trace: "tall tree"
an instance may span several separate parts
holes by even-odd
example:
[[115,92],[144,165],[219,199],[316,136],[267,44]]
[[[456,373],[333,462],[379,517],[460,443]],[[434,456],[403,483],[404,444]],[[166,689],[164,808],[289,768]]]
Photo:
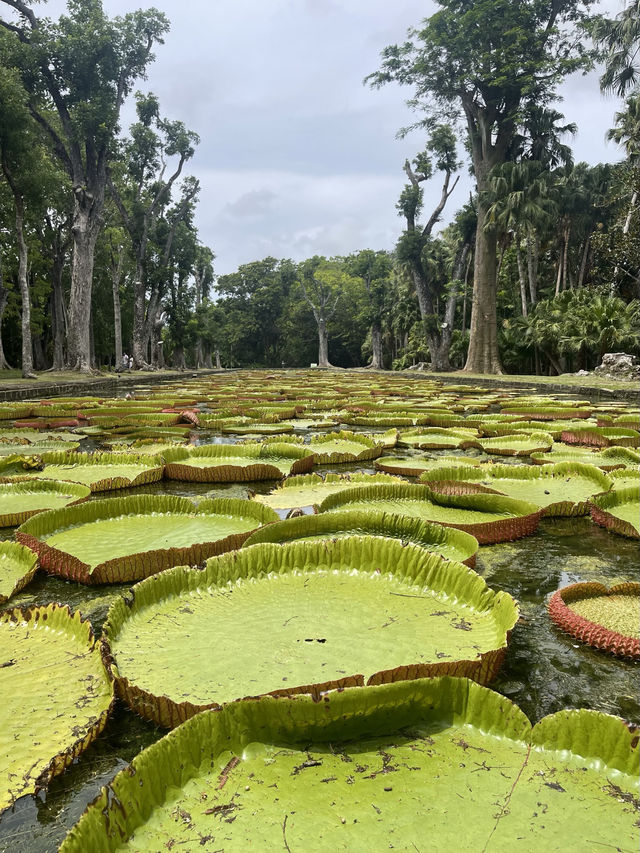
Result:
[[328,339],[328,323],[336,313],[342,292],[344,279],[349,276],[338,261],[329,261],[319,256],[315,256],[301,264],[299,281],[303,297],[305,301],[311,309],[317,326],[318,336],[318,366],[326,368],[332,366],[329,360]]
[[[436,306],[439,294],[430,272],[426,254],[434,227],[439,220],[449,197],[455,188],[458,179],[451,183],[452,175],[458,167],[455,136],[449,126],[437,126],[430,134],[426,151],[418,155],[412,164],[407,160],[403,166],[410,183],[403,190],[397,206],[400,213],[406,220],[406,229],[399,241],[396,251],[398,259],[408,267],[414,284],[430,353],[432,367],[436,370],[449,370],[449,353],[456,303],[456,288],[450,288],[444,319],[439,318]],[[429,179],[433,173],[432,153],[436,168],[444,173],[441,196],[424,225],[417,221],[423,207],[423,191],[421,184]]]
[[407,42],[383,49],[381,70],[366,78],[373,86],[380,86],[393,81],[414,86],[414,96],[409,105],[425,114],[419,125],[429,125],[438,117],[463,117],[467,132],[467,144],[479,193],[470,346],[465,370],[497,374],[502,371],[498,350],[496,299],[497,241],[495,230],[485,228],[487,208],[483,199],[492,169],[508,160],[515,136],[528,106],[547,102],[553,97],[555,86],[566,74],[591,65],[591,54],[576,34],[576,27],[584,21],[592,0],[437,0],[440,10],[424,21],[422,28],[410,30]]
[[73,224],[73,252],[68,333],[68,366],[87,372],[90,368],[90,311],[95,245],[100,230],[107,178],[107,166],[117,132],[121,107],[136,79],[142,76],[153,57],[152,48],[168,30],[168,20],[158,10],[136,11],[110,20],[104,13],[101,0],[68,0],[68,13],[55,22],[37,16],[28,0],[0,0],[11,12],[0,20],[0,25],[13,34],[17,41],[16,58],[30,94],[29,107],[32,115],[48,135],[54,152],[71,180],[74,196]]
[[372,359],[370,367],[374,369],[384,369],[384,358],[382,342],[382,322],[386,299],[389,290],[392,265],[391,258],[387,252],[367,249],[350,256],[346,259],[347,269],[350,275],[361,280],[366,291],[367,312],[371,330]]

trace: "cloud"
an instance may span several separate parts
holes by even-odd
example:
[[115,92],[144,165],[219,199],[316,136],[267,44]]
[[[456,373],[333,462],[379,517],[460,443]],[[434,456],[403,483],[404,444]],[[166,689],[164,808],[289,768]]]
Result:
[[245,193],[240,196],[234,201],[225,205],[222,211],[233,218],[238,218],[261,217],[268,213],[273,201],[276,197],[275,193],[268,189],[263,189],[259,190],[253,190]]

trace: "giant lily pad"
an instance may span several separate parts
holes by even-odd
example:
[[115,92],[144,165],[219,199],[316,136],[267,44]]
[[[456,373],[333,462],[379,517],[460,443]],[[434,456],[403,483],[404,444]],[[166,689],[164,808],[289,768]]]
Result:
[[384,474],[371,475],[369,474],[353,473],[348,475],[327,474],[323,477],[317,474],[290,477],[281,482],[273,491],[265,495],[259,494],[252,495],[253,499],[275,509],[286,509],[318,506],[324,498],[331,494],[348,489],[359,483],[375,485],[397,482],[397,478]]
[[608,475],[612,481],[614,490],[618,490],[634,486],[640,485],[640,471],[636,468],[619,468],[609,472]]
[[19,525],[34,515],[50,509],[69,506],[86,500],[90,493],[89,487],[76,483],[45,480],[35,480],[33,481],[5,482],[0,484],[0,527]]
[[603,447],[616,446],[637,448],[640,444],[640,432],[633,429],[618,427],[583,427],[563,430],[561,436],[563,443]]
[[277,519],[277,515],[267,508],[247,500],[231,499],[202,500],[197,506],[185,498],[162,496],[141,495],[124,498],[95,501],[76,508],[47,513],[21,526],[16,533],[17,540],[38,552],[41,566],[47,571],[85,583],[112,583],[137,580],[181,563],[197,564],[209,557],[240,546],[246,537],[260,525]]
[[631,538],[640,538],[640,487],[634,486],[624,489],[616,490],[593,497],[590,504],[591,517],[598,524],[612,531]]
[[392,474],[407,476],[419,476],[425,472],[437,467],[458,465],[463,466],[480,465],[487,457],[455,456],[438,457],[420,456],[410,456],[408,457],[383,457],[376,459],[375,464],[376,469]]
[[164,455],[166,466],[166,476],[171,479],[201,482],[220,482],[245,481],[280,478],[284,475],[304,473],[312,469],[315,457],[310,449],[289,443],[274,443],[234,445],[211,445],[199,446],[192,449],[179,448],[167,451]]
[[395,514],[406,515],[460,529],[474,536],[480,544],[489,544],[516,539],[534,533],[538,526],[542,510],[533,503],[493,494],[440,495],[434,492],[425,485],[403,484],[355,487],[329,496],[322,501],[319,508],[322,513],[339,509],[349,509],[365,511],[374,510]]
[[6,466],[0,468],[0,477],[26,476],[38,479],[76,482],[89,486],[92,492],[106,491],[136,486],[156,482],[162,479],[164,468],[162,460],[148,456],[120,453],[66,453],[44,453],[40,458],[42,465],[35,467],[24,465],[13,474],[9,459]]
[[545,516],[570,516],[585,515],[589,513],[589,498],[612,488],[612,480],[596,467],[577,463],[560,463],[555,465],[542,466],[512,465],[495,465],[480,467],[450,467],[430,470],[421,476],[421,481],[437,492],[447,494],[463,493],[467,484],[483,486],[510,497],[529,501],[542,507]]
[[405,516],[397,516],[371,511],[366,512],[345,510],[317,515],[306,515],[268,525],[252,534],[245,542],[243,547],[263,542],[283,543],[296,540],[333,539],[356,535],[378,536],[399,539],[403,542],[417,544],[446,558],[460,561],[473,568],[478,547],[478,541],[467,533]]
[[237,703],[198,715],[141,753],[97,796],[62,845],[59,853],[115,853],[126,848],[143,853],[165,850],[244,851],[248,850],[319,851],[384,851],[467,850],[473,853],[514,850],[634,850],[637,839],[638,741],[621,719],[587,710],[558,712],[532,726],[522,712],[507,699],[468,680],[444,677],[327,693],[319,703],[305,695]]
[[35,575],[37,568],[37,555],[30,549],[22,545],[9,541],[1,541],[0,546],[0,604],[4,603],[13,595],[28,585]]
[[477,435],[476,429],[458,428],[443,428],[429,427],[399,433],[398,445],[415,447],[422,449],[453,449],[461,447],[465,441]]
[[549,433],[538,431],[527,432],[520,432],[489,438],[483,438],[467,441],[462,444],[462,448],[473,447],[481,449],[487,453],[508,456],[529,456],[533,453],[541,453],[549,451],[553,444],[553,438]]
[[9,610],[0,614],[0,737],[0,810],[5,809],[20,797],[46,787],[50,779],[72,764],[104,728],[113,700],[113,687],[104,668],[88,622],[83,622],[79,614],[71,615],[67,607],[52,604],[28,610]]
[[382,436],[380,441],[376,441],[373,437],[346,431],[339,431],[320,436],[313,436],[307,446],[315,455],[315,464],[336,464],[368,460],[373,459],[381,455],[383,447]]
[[352,537],[331,541],[291,542],[281,545],[263,543],[209,560],[204,572],[181,567],[151,578],[135,587],[131,598],[115,601],[105,626],[105,643],[119,691],[133,709],[163,725],[174,725],[202,709],[249,695],[305,692],[333,686],[372,684],[438,674],[465,674],[485,684],[494,677],[504,654],[509,633],[518,618],[517,604],[507,593],[490,591],[483,579],[468,567],[396,540],[373,537]]
[[564,631],[588,644],[620,656],[640,659],[640,583],[624,583],[608,588],[599,583],[588,582],[573,584],[556,591],[548,603],[548,612],[555,623]]
[[582,462],[595,465],[603,470],[608,471],[623,467],[631,467],[640,464],[640,454],[629,448],[608,447],[603,450],[592,450],[585,447],[569,446],[562,444],[555,444],[551,449],[551,453],[535,453],[531,455],[531,461],[535,464],[554,464],[560,462]]

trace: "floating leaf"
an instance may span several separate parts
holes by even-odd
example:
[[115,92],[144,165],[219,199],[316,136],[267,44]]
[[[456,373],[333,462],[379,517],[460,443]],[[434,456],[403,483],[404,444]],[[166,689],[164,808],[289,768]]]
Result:
[[620,656],[640,659],[640,583],[624,583],[608,588],[599,583],[586,582],[571,585],[556,591],[548,603],[548,611],[553,621],[564,631],[588,644]]
[[37,554],[25,546],[9,541],[1,541],[0,546],[0,605],[5,602],[31,582],[37,570]]
[[440,495],[432,491],[425,485],[400,483],[389,485],[383,484],[373,487],[364,486],[351,488],[329,496],[322,501],[319,508],[322,513],[339,509],[348,509],[365,511],[380,511],[392,514],[406,515],[460,529],[474,536],[480,544],[488,544],[515,539],[534,533],[537,529],[541,513],[540,508],[532,503],[492,494]]
[[203,500],[196,506],[187,498],[143,495],[124,498],[94,501],[75,508],[46,513],[21,526],[16,535],[18,540],[38,553],[42,569],[84,583],[114,583],[137,580],[176,565],[187,563],[194,565],[202,562],[209,557],[240,546],[250,533],[262,524],[277,520],[276,514],[268,508],[246,500],[234,499]]
[[172,726],[203,709],[248,695],[317,691],[328,687],[372,684],[438,674],[463,674],[485,684],[494,677],[504,654],[509,634],[518,617],[517,605],[507,593],[490,591],[483,579],[468,567],[396,540],[373,537],[351,537],[332,541],[290,542],[282,545],[260,544],[209,560],[203,572],[181,567],[150,578],[133,588],[133,597],[113,604],[104,630],[106,654],[110,656],[119,694],[138,712],[161,724]]
[[289,509],[299,507],[310,507],[319,505],[324,498],[331,494],[351,488],[357,483],[376,485],[397,482],[397,478],[384,474],[375,475],[360,473],[354,473],[342,475],[328,473],[323,477],[318,474],[311,474],[286,478],[271,492],[265,495],[253,493],[252,498],[257,501],[275,509]]
[[199,482],[222,482],[245,481],[280,478],[284,475],[302,473],[312,470],[315,456],[308,448],[289,443],[265,443],[258,444],[230,445],[203,445],[192,449],[178,448],[164,453],[166,476],[171,479]]
[[597,524],[622,535],[633,538],[640,538],[640,487],[634,486],[624,489],[616,490],[600,495],[594,496],[590,503],[591,517]]
[[9,610],[0,614],[0,692],[0,728],[2,743],[0,751],[0,810],[7,808],[20,797],[46,787],[50,779],[71,765],[104,728],[113,702],[113,687],[103,665],[88,622],[83,622],[79,614],[72,615],[67,607],[53,604],[25,610]]
[[6,482],[0,484],[0,527],[6,527],[18,525],[35,515],[46,510],[73,505],[85,501],[90,494],[90,489],[86,486],[80,484],[68,482],[59,482],[48,480],[32,480],[34,481]]
[[466,680],[446,677],[326,693],[318,703],[310,697],[262,698],[199,714],[141,753],[96,798],[62,844],[59,853],[113,853],[126,848],[145,853],[175,849],[374,851],[389,849],[450,851],[565,850],[634,850],[637,842],[638,740],[621,719],[587,710],[561,712],[545,718],[533,728],[522,712],[506,698]]
[[456,560],[474,568],[478,543],[475,538],[461,531],[413,518],[369,511],[364,512],[346,510],[316,515],[305,515],[268,525],[252,534],[245,542],[243,547],[263,542],[283,543],[296,540],[333,539],[356,535],[378,536],[399,539],[403,542],[415,544],[449,559]]

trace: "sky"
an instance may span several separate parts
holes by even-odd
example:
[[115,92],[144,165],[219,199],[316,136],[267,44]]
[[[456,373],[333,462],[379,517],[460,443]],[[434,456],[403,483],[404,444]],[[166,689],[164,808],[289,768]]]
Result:
[[[403,40],[408,30],[438,8],[429,0],[158,0],[149,3],[103,0],[105,11],[112,16],[152,4],[166,14],[172,25],[163,45],[159,45],[147,79],[136,88],[157,94],[163,116],[181,120],[202,138],[187,172],[199,178],[201,189],[196,222],[201,242],[214,250],[216,274],[233,273],[239,265],[270,256],[300,260],[315,255],[343,255],[366,248],[392,249],[403,226],[394,206],[405,181],[402,164],[424,147],[424,138],[418,130],[399,140],[396,132],[416,119],[405,103],[411,89],[389,84],[378,91],[362,84],[365,76],[379,68],[381,49]],[[576,161],[611,162],[621,158],[621,152],[604,138],[620,103],[599,93],[597,74],[572,76],[562,87],[563,103],[558,108],[580,129],[572,142]],[[473,185],[466,168],[445,212],[444,223],[466,202]],[[56,18],[66,5],[64,0],[50,0],[35,7],[38,13]],[[433,208],[441,191],[436,177],[425,187],[425,211]],[[602,0],[602,9],[612,16],[622,10],[623,0]],[[122,115],[125,127],[134,117],[130,104]]]

